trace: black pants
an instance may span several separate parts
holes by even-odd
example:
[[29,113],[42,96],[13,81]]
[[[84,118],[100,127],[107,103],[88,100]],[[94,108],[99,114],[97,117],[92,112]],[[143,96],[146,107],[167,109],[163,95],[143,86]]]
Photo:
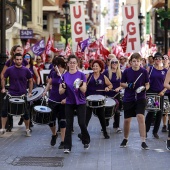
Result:
[[[154,126],[153,131],[152,133],[155,134],[153,133],[158,133],[159,128],[161,123],[162,114],[163,112],[163,108],[164,96],[161,96],[160,99],[160,109],[162,110],[157,111],[156,114]],[[145,120],[146,128],[146,132],[149,132],[152,121],[154,114],[154,112],[151,112],[149,111],[146,116]]]
[[65,107],[66,124],[66,130],[64,142],[64,148],[66,149],[70,149],[71,151],[72,143],[72,129],[74,114],[75,109],[77,112],[78,123],[80,127],[82,136],[82,143],[85,144],[89,144],[90,142],[90,137],[88,132],[87,129],[85,121],[86,119],[86,104],[77,105],[75,104],[66,104]]
[[104,133],[106,132],[106,128],[105,113],[105,108],[103,107],[97,108],[93,108],[87,107],[86,110],[86,126],[88,126],[90,120],[92,115],[92,112],[94,112],[94,113],[98,118],[100,122],[102,129]]

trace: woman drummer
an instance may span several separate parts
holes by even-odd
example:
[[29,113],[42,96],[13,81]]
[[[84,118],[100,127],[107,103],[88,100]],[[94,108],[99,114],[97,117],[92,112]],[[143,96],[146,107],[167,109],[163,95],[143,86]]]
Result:
[[[115,128],[117,133],[121,133],[123,131],[119,128],[120,120],[120,112],[118,110],[119,105],[120,101],[120,93],[119,93],[122,88],[120,85],[120,82],[122,74],[120,68],[120,64],[118,60],[115,55],[115,57],[110,60],[110,63],[108,67],[108,71],[107,69],[103,74],[107,77],[108,77],[110,81],[113,85],[114,87],[114,91],[110,91],[105,94],[109,97],[114,97],[115,101],[116,101],[116,105],[114,111],[115,112],[114,115],[114,119],[113,128]],[[108,125],[109,123],[109,119],[106,119],[106,124],[108,120]]]
[[74,55],[70,55],[68,58],[68,72],[67,72],[63,75],[63,79],[61,82],[59,89],[59,93],[61,94],[65,94],[66,96],[66,103],[65,107],[66,121],[67,122],[66,126],[66,130],[64,142],[64,153],[70,153],[72,146],[72,134],[71,136],[73,124],[74,113],[75,109],[77,113],[78,123],[80,127],[82,136],[82,142],[84,146],[84,149],[89,149],[90,137],[85,123],[86,115],[86,102],[85,93],[87,88],[86,85],[86,79],[85,74],[77,70],[78,64],[78,58]]
[[[87,89],[86,96],[93,95],[101,95],[105,96],[105,90],[106,92],[112,89],[112,84],[106,76],[102,74],[104,67],[104,63],[100,60],[94,60],[92,64],[93,73],[87,75]],[[99,120],[103,131],[103,134],[105,138],[106,139],[110,138],[106,130],[105,112],[105,108],[103,107],[93,109],[93,108],[87,106],[86,111],[86,125],[88,126],[90,120],[92,115],[93,110],[94,111],[98,117]],[[102,91],[97,91],[99,90],[104,90]]]
[[[167,89],[164,86],[164,82],[167,71],[167,69],[163,68],[163,64],[162,61],[163,57],[161,53],[157,52],[154,56],[154,64],[153,66],[148,68],[150,84],[150,87],[147,93],[153,93],[158,95],[159,97],[160,95],[160,101],[159,106],[160,104],[160,109],[156,114],[154,126],[153,131],[153,137],[157,139],[159,139],[158,132],[160,126],[162,114],[163,113],[163,109],[164,95]],[[148,112],[148,115],[147,113],[145,121],[146,127],[146,138],[147,136],[147,132],[149,132],[151,124],[154,114],[154,112]]]
[[66,98],[65,94],[60,95],[59,92],[60,78],[61,80],[60,74],[63,75],[66,71],[66,66],[64,60],[61,58],[55,57],[52,62],[54,71],[51,72],[50,75],[47,86],[46,87],[43,95],[45,96],[50,89],[50,91],[48,103],[49,106],[52,110],[52,119],[50,124],[49,124],[52,134],[51,142],[51,146],[53,146],[56,144],[56,140],[58,136],[57,134],[56,125],[56,118],[58,117],[59,121],[60,120],[59,124],[61,132],[61,142],[58,148],[61,149],[65,148],[64,147],[64,140],[66,127],[65,110],[65,98]]

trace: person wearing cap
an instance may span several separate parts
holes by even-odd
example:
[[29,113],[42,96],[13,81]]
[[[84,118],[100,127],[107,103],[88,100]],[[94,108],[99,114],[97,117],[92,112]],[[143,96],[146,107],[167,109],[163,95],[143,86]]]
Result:
[[[163,109],[164,95],[167,89],[164,86],[164,82],[167,71],[167,69],[163,68],[163,64],[162,61],[163,57],[161,53],[157,52],[154,56],[154,65],[151,67],[150,67],[147,69],[149,73],[150,87],[147,93],[151,93],[157,95],[155,96],[160,96],[160,100],[159,107],[160,105],[160,110],[157,111],[155,119],[154,127],[152,132],[154,138],[159,139],[158,132],[160,126],[162,114],[163,113]],[[147,133],[149,132],[152,121],[154,114],[154,112],[149,111],[147,115],[146,116],[145,120],[146,128],[146,136],[147,138]]]

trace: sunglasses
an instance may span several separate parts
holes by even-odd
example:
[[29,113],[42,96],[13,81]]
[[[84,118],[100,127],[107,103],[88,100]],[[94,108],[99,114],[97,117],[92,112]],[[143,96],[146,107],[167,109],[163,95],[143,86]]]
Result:
[[162,60],[162,58],[158,57],[153,60]]
[[107,59],[107,61],[110,61],[112,59]]
[[38,59],[35,60],[42,60],[40,59],[36,58]]
[[111,64],[118,64],[118,61],[112,61]]
[[165,58],[162,60],[169,60],[169,58]]

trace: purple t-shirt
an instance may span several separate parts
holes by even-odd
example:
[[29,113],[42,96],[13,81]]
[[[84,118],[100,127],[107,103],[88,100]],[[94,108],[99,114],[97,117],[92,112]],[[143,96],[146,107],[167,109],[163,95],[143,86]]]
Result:
[[122,75],[121,83],[134,83],[141,73],[143,73],[142,75],[137,81],[135,85],[134,89],[125,88],[125,90],[123,100],[125,102],[130,102],[138,100],[145,99],[146,97],[146,91],[143,91],[139,93],[136,93],[136,89],[140,87],[140,86],[144,86],[146,85],[144,84],[149,82],[148,71],[142,68],[138,69],[140,70],[134,71],[131,67],[129,68],[124,70],[123,74]]
[[163,68],[165,69],[159,70],[155,69],[154,67],[150,67],[149,76],[150,74],[149,80],[150,78],[150,90],[151,90],[157,93],[161,92],[164,88],[164,81],[166,76],[167,70],[168,69]]
[[[109,79],[113,86],[113,89],[115,89],[119,87],[120,87],[120,79],[117,79],[116,73],[112,73],[112,77],[111,80]],[[106,92],[106,95],[110,97],[112,97],[116,95],[118,93],[114,91],[108,91],[110,92]],[[109,78],[108,70],[106,70],[103,74],[107,77]]]
[[93,95],[105,95],[105,91],[96,91],[99,90],[104,90],[106,86],[105,83],[104,75],[102,74],[99,75],[101,76],[97,77],[99,78],[95,80],[93,74],[94,73],[90,74],[87,81],[88,83],[87,82],[87,87],[86,96]]
[[[85,94],[80,91],[80,89],[75,89],[73,85],[74,81],[78,78],[79,78],[85,82],[87,81],[85,76],[84,73],[83,73],[79,71],[75,72],[77,73],[71,74],[68,72],[66,72],[63,76],[64,82],[65,82],[67,86],[65,94],[66,94],[66,104],[86,104],[86,101]],[[62,82],[60,79],[60,83]]]
[[[10,66],[10,60],[9,60],[7,61],[6,61],[5,65],[8,67],[15,65],[14,61],[13,60]],[[28,64],[28,62],[24,59],[23,58],[22,64],[23,66],[27,66]]]
[[32,78],[31,71],[30,73],[29,69],[23,66],[20,68],[14,67],[16,66],[12,66],[8,68],[4,74],[4,77],[7,78],[9,77],[9,83],[10,85],[8,90],[10,95],[15,96],[20,96],[27,93],[27,83],[28,79]]
[[53,71],[50,76],[50,77],[52,80],[52,90],[51,88],[49,99],[54,100],[52,101],[60,102],[67,97],[66,96],[65,94],[60,95],[59,92],[59,87],[61,80],[60,75],[59,77],[55,71]]

